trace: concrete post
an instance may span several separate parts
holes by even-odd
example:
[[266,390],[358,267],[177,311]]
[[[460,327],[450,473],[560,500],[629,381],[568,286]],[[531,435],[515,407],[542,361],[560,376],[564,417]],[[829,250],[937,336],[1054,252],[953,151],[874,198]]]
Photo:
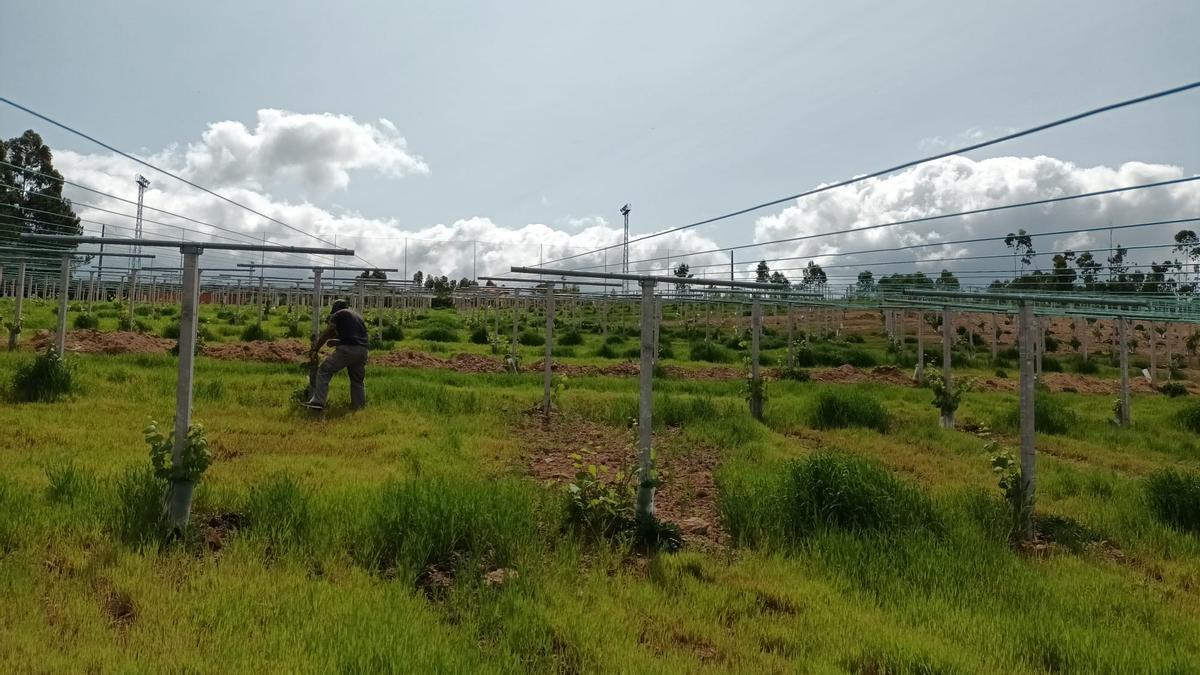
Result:
[[554,322],[554,294],[553,283],[547,285],[546,292],[545,314],[546,318],[544,362],[544,386],[543,409],[544,415],[548,419],[550,415],[552,379],[552,357]]
[[1040,323],[1034,318],[1033,305],[1029,302],[1021,302],[1020,307],[1019,341],[1020,371],[1019,420],[1022,511],[1020,515],[1021,534],[1026,541],[1033,538],[1033,522],[1032,517],[1035,499],[1036,477],[1035,426],[1035,404],[1034,344],[1036,337],[1036,331],[1040,331]]
[[520,301],[520,289],[514,289],[514,297],[512,305],[512,331],[510,349],[510,354],[512,358],[514,367],[517,363],[518,335],[519,309]]
[[924,385],[925,381],[925,356],[923,334],[923,327],[925,323],[924,312],[917,312],[917,361],[915,378],[918,385]]
[[[953,323],[953,313],[949,308],[943,308],[943,317],[942,333],[943,341],[943,354],[942,375],[945,389],[948,393],[953,391],[952,356],[952,349],[955,333]],[[953,411],[941,414],[941,425],[947,429],[955,429],[955,416]]]
[[[180,318],[179,356],[174,427],[174,442],[172,452],[172,466],[183,467],[191,419],[195,349],[198,321],[199,281],[198,259],[201,249],[189,246],[181,249],[183,256],[183,294]],[[174,532],[181,533],[186,529],[190,513],[194,483],[172,478],[167,506],[168,519]]]
[[994,364],[998,356],[998,343],[999,331],[997,313],[991,313],[991,358]]
[[1156,386],[1157,382],[1157,336],[1155,332],[1155,324],[1151,321],[1149,324],[1149,330],[1147,331],[1149,339],[1149,357],[1150,361],[1149,366],[1150,380],[1149,382],[1152,388]]
[[9,352],[15,351],[22,325],[23,315],[23,302],[25,291],[26,261],[22,260],[18,265],[17,281],[14,290],[15,301],[13,327],[9,332],[8,349]]
[[653,366],[656,355],[656,347],[650,327],[655,317],[654,281],[643,280],[639,282],[642,290],[641,309],[642,328],[640,338],[641,345],[639,385],[639,415],[638,426],[639,448],[639,484],[637,494],[636,512],[639,517],[653,517],[655,513],[654,502],[654,462],[652,448],[652,406]]
[[792,303],[787,304],[787,339],[788,343],[787,348],[787,365],[789,369],[794,368],[795,364],[794,332],[795,324]]
[[1119,424],[1123,426],[1129,426],[1131,422],[1128,344],[1128,320],[1124,317],[1119,317],[1118,322],[1119,364],[1121,373],[1120,390],[1120,396],[1121,406]]
[[751,394],[749,403],[751,415],[757,420],[761,421],[763,417],[762,383],[759,362],[760,354],[760,342],[762,319],[762,310],[761,301],[758,295],[754,295],[752,300],[751,317]]
[[70,279],[70,271],[71,255],[63,254],[61,264],[60,287],[55,346],[58,355],[62,356],[65,351],[65,339],[66,335]]

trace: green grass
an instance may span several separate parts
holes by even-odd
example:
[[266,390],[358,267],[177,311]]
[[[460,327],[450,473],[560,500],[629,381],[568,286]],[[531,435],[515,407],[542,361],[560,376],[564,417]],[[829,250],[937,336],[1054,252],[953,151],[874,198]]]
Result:
[[[541,399],[540,376],[368,367],[369,409],[350,415],[344,376],[334,381],[329,412],[315,417],[295,411],[288,399],[306,376],[291,365],[196,360],[194,416],[206,426],[216,460],[197,489],[192,531],[184,542],[163,545],[159,517],[164,486],[150,473],[141,430],[149,419],[171,419],[176,361],[168,356],[76,356],[76,393],[57,402],[0,406],[0,668],[7,672],[47,671],[536,672],[1190,672],[1200,669],[1200,537],[1173,513],[1190,513],[1200,438],[1180,422],[1191,404],[1158,394],[1134,395],[1132,428],[1111,426],[1111,395],[1056,395],[1045,399],[1076,416],[1068,434],[1038,433],[1038,508],[1062,541],[1032,555],[1013,549],[984,438],[939,428],[927,389],[772,381],[764,423],[750,420],[740,380],[656,379],[653,431],[664,496],[674,494],[683,505],[715,498],[730,547],[634,559],[621,542],[589,541],[563,528],[563,489],[529,476],[530,455],[537,453],[525,413]],[[560,398],[564,424],[576,415],[598,424],[634,458],[637,378],[574,376]],[[979,391],[966,395],[959,420],[989,422],[1016,405],[1016,393]],[[462,332],[462,321],[446,309],[405,317],[406,336],[439,327]],[[595,363],[602,338],[589,332],[570,363]],[[0,381],[8,382],[30,354],[0,354]],[[578,429],[560,437],[564,451],[583,449],[596,440]],[[1015,431],[996,423],[990,436],[1003,448],[1016,448]],[[436,343],[451,353],[488,354],[488,345]],[[716,490],[688,482],[701,470],[716,473]],[[851,347],[882,356],[879,337]],[[397,346],[419,350],[431,342],[415,337]],[[148,316],[160,329],[174,318]],[[116,323],[96,311],[106,331]],[[542,350],[521,351],[530,363]]]

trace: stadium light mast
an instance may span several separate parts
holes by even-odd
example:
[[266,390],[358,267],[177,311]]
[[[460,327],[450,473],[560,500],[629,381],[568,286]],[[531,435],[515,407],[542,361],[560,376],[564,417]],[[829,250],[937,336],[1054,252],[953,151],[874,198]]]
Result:
[[[142,175],[138,174],[135,179],[138,189],[138,194],[135,227],[135,239],[141,240],[143,237],[143,208],[144,192],[150,185],[150,181]],[[137,255],[142,253],[140,244],[134,248]],[[140,259],[132,259],[137,261],[135,264],[140,267]]]

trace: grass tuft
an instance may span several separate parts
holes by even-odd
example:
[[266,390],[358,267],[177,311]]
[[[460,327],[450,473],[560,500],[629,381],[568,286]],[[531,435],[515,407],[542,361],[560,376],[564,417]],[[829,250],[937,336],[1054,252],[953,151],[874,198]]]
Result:
[[1151,511],[1158,520],[1174,527],[1195,533],[1200,533],[1200,473],[1193,471],[1179,471],[1172,469],[1164,469],[1151,475],[1146,484],[1146,491]]
[[809,412],[809,425],[818,429],[830,429],[856,427],[872,429],[884,434],[892,423],[886,409],[877,399],[862,391],[855,389],[828,389],[819,393],[813,406]]

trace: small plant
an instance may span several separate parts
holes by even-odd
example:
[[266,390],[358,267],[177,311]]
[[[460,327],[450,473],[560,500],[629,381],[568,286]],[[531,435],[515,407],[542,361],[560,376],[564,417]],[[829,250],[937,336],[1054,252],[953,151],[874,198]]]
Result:
[[248,325],[241,331],[240,339],[247,342],[252,341],[268,341],[272,339],[271,335],[262,324],[257,322]]
[[459,341],[459,334],[454,330],[444,326],[433,326],[421,331],[419,338],[433,342],[450,343]]
[[1162,522],[1177,528],[1195,533],[1200,533],[1200,473],[1193,471],[1181,471],[1165,469],[1151,475],[1146,485],[1146,491],[1150,508],[1155,517]]
[[933,394],[932,405],[938,409],[944,424],[947,420],[952,421],[955,413],[960,406],[964,395],[972,388],[973,384],[972,380],[963,378],[954,381],[953,386],[948,388],[943,375],[939,370],[926,374],[926,381]]
[[557,341],[559,345],[568,346],[578,346],[584,344],[584,336],[580,331],[574,328],[571,328],[563,333],[561,337]]
[[486,326],[480,325],[473,329],[469,337],[470,343],[482,345],[489,343],[490,338]]
[[545,342],[545,337],[540,333],[530,330],[526,330],[519,334],[518,339],[519,343],[524,346],[544,346]]
[[991,453],[991,466],[1006,504],[1012,517],[1012,525],[1011,534],[1023,533],[1025,525],[1032,516],[1030,503],[1025,496],[1020,476],[1019,465],[1009,451],[997,452],[995,442],[989,442],[985,448]]
[[520,369],[520,354],[515,349],[511,349],[504,359],[505,369],[508,374],[515,375],[519,373]]
[[1160,392],[1169,397],[1174,398],[1188,395],[1189,392],[1186,386],[1180,382],[1170,381],[1162,384],[1158,388]]
[[561,399],[563,394],[569,387],[569,378],[565,375],[559,375],[557,374],[552,376],[551,383],[551,400],[553,408],[560,408]]
[[383,339],[395,342],[400,341],[404,339],[404,332],[400,325],[391,324],[384,327],[381,334]]
[[785,366],[779,370],[779,378],[783,380],[787,380],[799,382],[807,382],[811,381],[811,371],[793,366]]
[[[299,321],[295,320],[292,320],[287,323],[285,330],[285,337],[294,339],[306,337],[306,334]],[[385,327],[385,337],[387,330]]]
[[165,530],[163,514],[166,483],[155,474],[153,467],[142,464],[127,467],[116,479],[114,487],[117,499],[110,515],[110,528],[119,540],[131,547],[139,550],[161,541]]
[[96,330],[99,326],[99,318],[91,313],[86,313],[76,315],[72,323],[74,329],[81,330]]
[[156,476],[162,480],[197,483],[211,463],[213,458],[201,424],[190,425],[179,465],[174,464],[172,454],[174,442],[174,431],[165,435],[159,430],[157,422],[152,421],[144,431],[144,438],[149,445],[151,462]]
[[75,364],[60,356],[52,346],[44,353],[38,356],[31,362],[18,366],[12,381],[12,395],[19,402],[41,402],[45,403],[58,401],[71,393],[75,385]]
[[[1124,418],[1124,404],[1121,398],[1114,399],[1111,408],[1112,416],[1111,423],[1121,425]],[[1198,415],[1196,421],[1196,429],[1200,429],[1200,415]]]
[[91,491],[94,486],[94,479],[78,467],[71,458],[57,463],[48,464],[45,468],[45,473],[49,484],[46,493],[49,500],[56,503],[74,504],[75,500]]
[[726,348],[715,342],[707,341],[700,341],[693,343],[690,347],[690,359],[694,361],[700,361],[714,363],[729,363],[733,362],[735,357]]
[[749,404],[751,413],[755,419],[762,420],[763,414],[763,410],[768,398],[767,382],[765,377],[760,376],[757,380],[752,376],[748,374],[744,381],[743,392],[743,397]]
[[610,343],[605,342],[596,350],[595,355],[600,358],[611,359],[619,358],[620,356]]
[[586,462],[583,455],[576,453],[571,455],[576,473],[573,481],[567,484],[567,521],[574,529],[589,536],[609,538],[628,533],[635,523],[634,488],[637,472],[635,467],[629,466],[616,470],[611,470],[605,466]]

